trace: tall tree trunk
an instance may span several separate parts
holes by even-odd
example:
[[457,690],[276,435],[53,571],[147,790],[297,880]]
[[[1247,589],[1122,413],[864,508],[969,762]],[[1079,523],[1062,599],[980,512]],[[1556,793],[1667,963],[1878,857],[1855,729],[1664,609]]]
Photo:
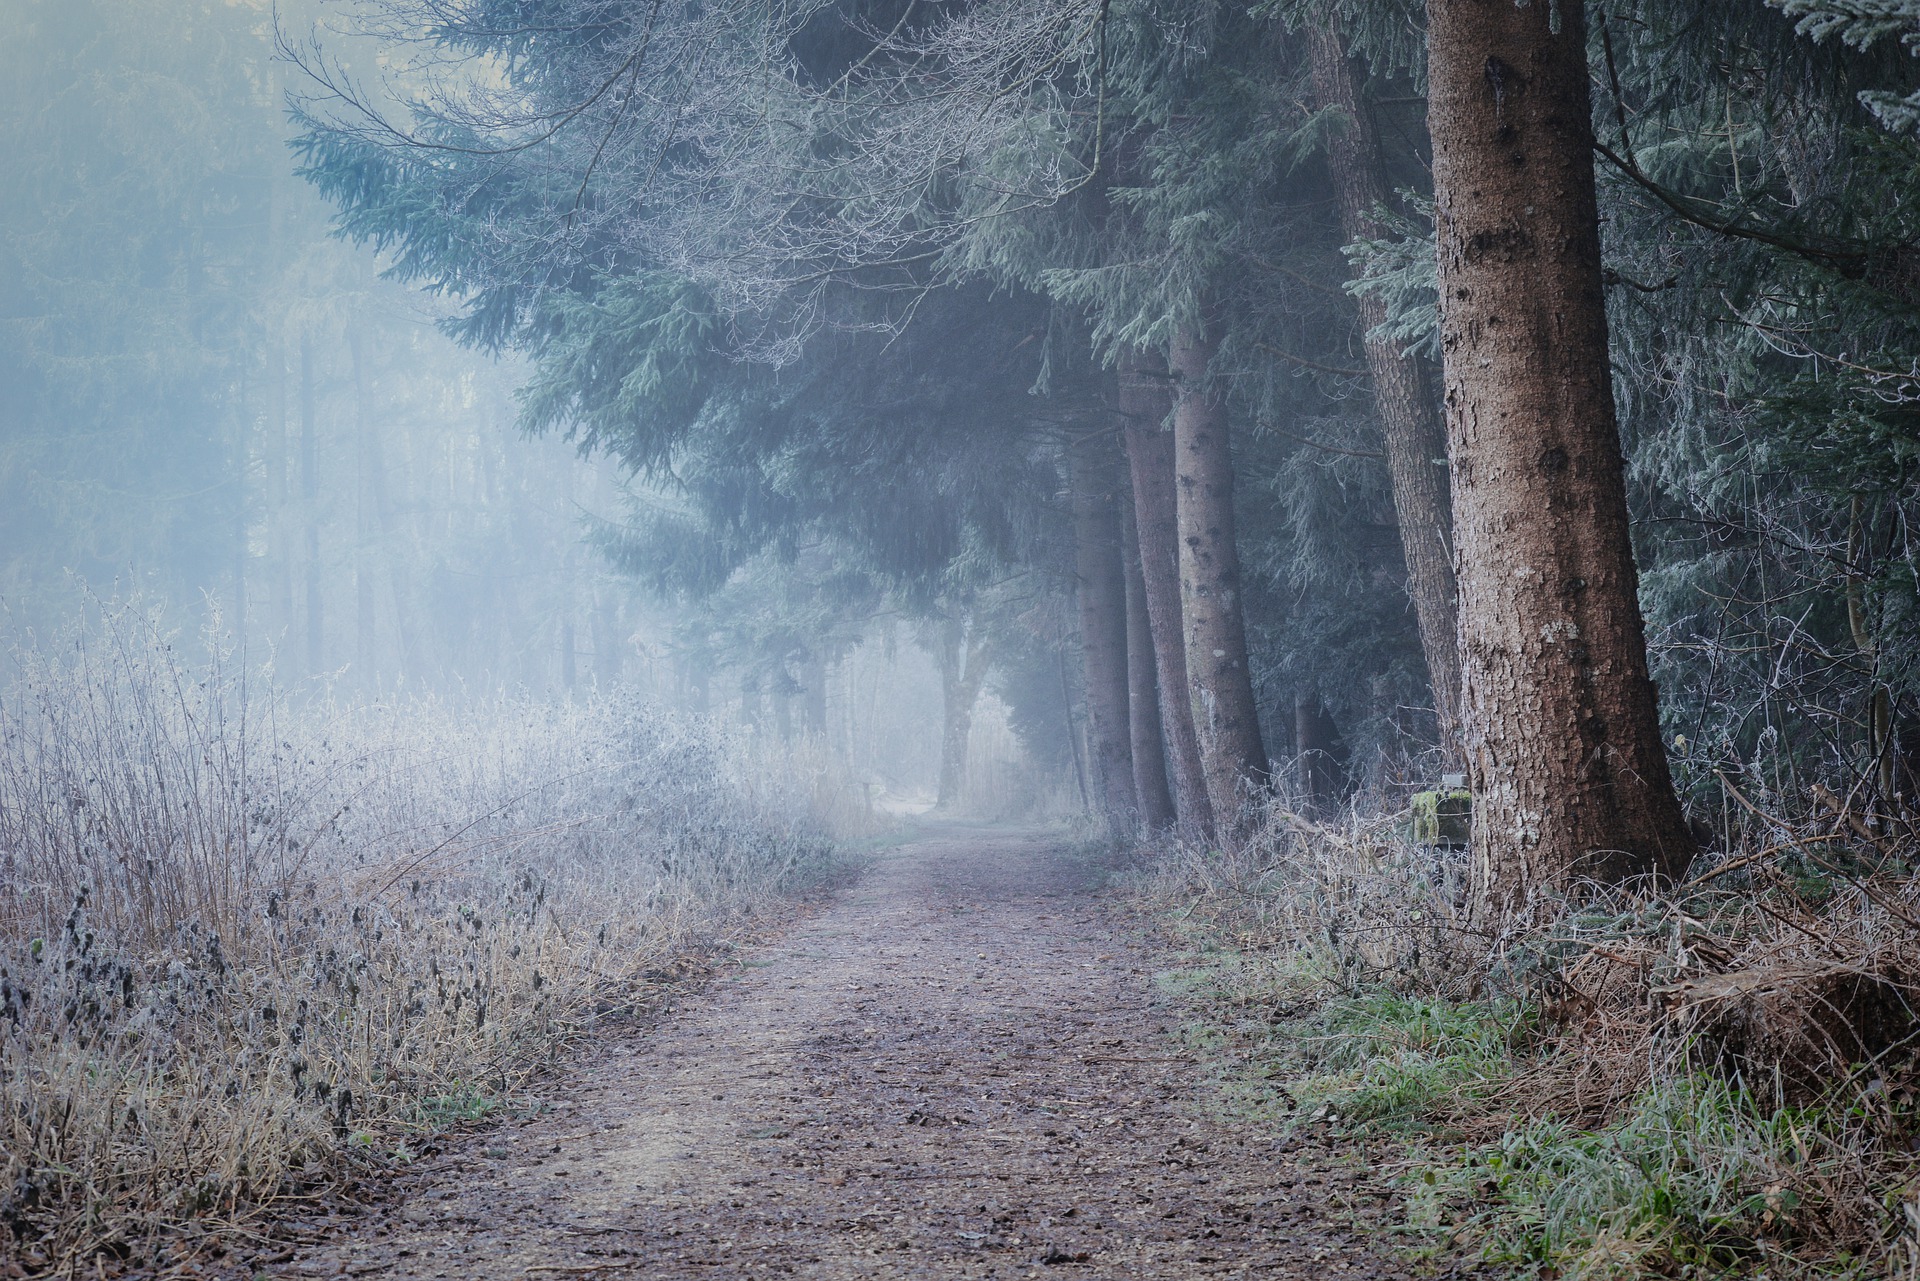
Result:
[[1136,517],[1123,492],[1121,523],[1125,576],[1127,635],[1127,662],[1132,765],[1142,821],[1153,831],[1172,826],[1177,815],[1168,783],[1165,741],[1156,659],[1145,592]]
[[376,629],[373,557],[375,538],[373,479],[376,469],[373,453],[374,441],[362,353],[357,327],[349,322],[347,336],[354,401],[353,406],[355,457],[355,530],[354,571],[356,623],[355,658],[356,675],[361,688],[371,688],[377,681],[375,653]]
[[1075,534],[1079,618],[1086,687],[1090,773],[1097,807],[1110,821],[1127,818],[1139,810],[1131,761],[1125,584],[1120,533],[1117,454],[1113,434],[1102,431],[1068,443],[1068,459]]
[[1127,424],[1124,434],[1132,484],[1135,529],[1139,546],[1144,603],[1150,626],[1163,729],[1178,821],[1202,837],[1211,835],[1213,820],[1188,691],[1187,666],[1181,598],[1176,510],[1174,436],[1167,422],[1172,408],[1170,375],[1158,353],[1139,351],[1124,355],[1119,366],[1119,409]]
[[619,683],[622,674],[624,650],[618,600],[609,588],[602,586],[593,593],[590,614],[590,626],[593,650],[594,683],[601,691],[609,691]]
[[943,688],[943,733],[936,807],[946,812],[959,808],[966,799],[968,750],[975,707],[990,664],[990,650],[983,628],[970,621],[965,611],[956,606],[942,623],[938,652]]
[[1092,813],[1092,804],[1083,762],[1080,729],[1073,713],[1074,701],[1067,653],[1063,647],[1059,654],[1059,672],[1065,730],[1074,777],[1084,812]]
[[[590,622],[593,650],[594,683],[604,691],[610,690],[620,681],[626,652],[626,629],[622,624],[621,598],[604,579],[591,591]],[[617,503],[617,489],[610,466],[603,464],[594,469],[593,476],[596,510],[603,512],[611,510]]]
[[1217,339],[1197,326],[1179,331],[1172,345],[1170,364],[1175,388],[1176,509],[1181,597],[1192,713],[1209,798],[1220,835],[1229,841],[1244,831],[1248,794],[1266,780],[1267,766],[1247,659],[1233,501],[1233,470],[1225,405],[1209,374]]
[[793,694],[783,685],[770,690],[770,696],[772,701],[776,734],[782,744],[790,744],[794,739]]
[[684,705],[693,715],[704,717],[712,715],[712,701],[709,653],[704,645],[696,649],[681,649],[676,652],[676,663],[684,685]]
[[[373,390],[365,359],[364,342],[358,326],[349,322],[347,333],[355,400],[355,418],[362,486],[360,525],[362,540],[358,592],[362,614],[360,642],[372,653],[374,630],[372,550],[377,543],[378,558],[385,562],[392,613],[397,673],[404,678],[417,678],[420,657],[415,642],[410,584],[400,532],[396,527],[388,484],[387,465],[382,433],[374,424]],[[374,673],[368,658],[363,655],[368,677]]]
[[1308,809],[1316,812],[1332,804],[1339,796],[1343,751],[1337,726],[1318,698],[1308,694],[1296,694],[1294,710],[1294,740],[1301,786]]
[[[565,697],[570,700],[574,697],[578,681],[577,607],[578,603],[577,542],[568,538],[562,557],[560,592],[559,658],[560,682]],[[562,498],[567,510],[574,509],[579,468],[577,457],[569,456],[562,463]]]
[[265,440],[268,555],[274,582],[274,630],[286,644],[294,627],[294,559],[288,533],[290,488],[288,448],[289,408],[286,329],[284,316],[274,321],[269,350],[269,412]]
[[233,469],[235,500],[232,511],[234,523],[232,531],[233,634],[237,651],[244,659],[247,652],[248,634],[247,630],[250,544],[249,515],[249,483],[253,450],[251,402],[249,383],[243,364],[240,374],[236,410],[236,433]]
[[[1449,757],[1457,755],[1461,670],[1457,632],[1457,587],[1452,560],[1452,523],[1446,466],[1446,428],[1425,362],[1404,354],[1396,341],[1370,336],[1388,318],[1385,300],[1370,292],[1358,300],[1359,317],[1369,334],[1364,345],[1379,418],[1407,572],[1407,583],[1430,676],[1441,746]],[[1356,66],[1346,55],[1336,25],[1330,21],[1308,30],[1314,85],[1322,107],[1337,109],[1347,118],[1329,132],[1327,152],[1339,203],[1343,234],[1348,242],[1389,235],[1375,213],[1390,197],[1373,119],[1362,102]]]
[[312,332],[303,329],[300,340],[300,444],[302,513],[304,526],[304,571],[306,674],[310,677],[319,675],[323,665],[324,616],[319,547],[318,462],[316,393]]
[[1429,59],[1443,348],[1460,594],[1465,742],[1476,801],[1472,841],[1476,885],[1484,912],[1511,912],[1538,889],[1682,869],[1694,846],[1670,780],[1646,658],[1611,383],[1595,192],[1583,4],[1578,0],[1517,6],[1510,0],[1429,0]]
[[803,727],[808,736],[817,738],[825,734],[828,724],[828,709],[826,693],[828,667],[817,645],[810,648],[802,669],[803,688]]
[[1893,703],[1890,690],[1882,678],[1877,656],[1877,643],[1868,622],[1864,589],[1873,561],[1871,521],[1863,521],[1864,501],[1858,493],[1851,497],[1847,554],[1849,572],[1844,591],[1847,620],[1855,649],[1871,676],[1866,708],[1864,756],[1876,786],[1876,803],[1891,810],[1898,785],[1899,752],[1893,722]]

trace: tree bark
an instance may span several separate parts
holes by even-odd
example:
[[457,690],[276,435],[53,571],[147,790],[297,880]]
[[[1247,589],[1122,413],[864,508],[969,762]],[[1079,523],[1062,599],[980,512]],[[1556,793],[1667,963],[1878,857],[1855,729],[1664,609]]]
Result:
[[1168,786],[1164,731],[1150,618],[1148,614],[1136,520],[1124,488],[1120,520],[1125,576],[1127,636],[1126,640],[1132,767],[1142,821],[1153,831],[1168,828],[1176,821],[1174,801]]
[[1092,805],[1084,767],[1079,726],[1073,714],[1074,701],[1067,654],[1064,648],[1059,652],[1059,676],[1066,735],[1074,777],[1084,812],[1092,813]]
[[355,596],[355,657],[356,677],[363,689],[372,689],[377,683],[375,652],[376,634],[373,547],[376,538],[374,513],[373,478],[377,471],[373,456],[374,440],[361,345],[357,328],[349,323],[347,333],[354,401],[353,405],[356,478],[354,572]]
[[237,652],[244,658],[247,652],[248,635],[249,543],[249,483],[253,450],[250,387],[243,368],[237,393],[234,452],[232,464],[236,501],[232,505],[233,604],[232,633]]
[[[377,544],[378,558],[384,561],[391,600],[397,676],[417,681],[420,655],[415,643],[410,579],[405,567],[406,552],[396,526],[388,486],[388,470],[381,430],[374,424],[373,389],[360,327],[349,322],[347,334],[355,402],[355,422],[362,486],[358,520],[360,539],[357,589],[364,679],[371,681],[376,677],[373,569],[370,544]],[[571,625],[570,621],[567,664],[571,664]],[[573,680],[570,669],[566,679],[569,691]]]
[[803,727],[810,737],[822,736],[828,727],[826,697],[827,665],[817,644],[809,650],[802,669],[803,688]]
[[1294,710],[1294,736],[1300,782],[1305,804],[1309,811],[1318,812],[1329,806],[1339,798],[1343,758],[1343,751],[1337,726],[1318,698],[1308,694],[1296,694]]
[[1130,739],[1126,596],[1120,530],[1118,455],[1113,434],[1102,430],[1069,443],[1067,451],[1075,534],[1079,619],[1086,688],[1089,764],[1096,807],[1110,821],[1128,820],[1138,812]]
[[290,488],[288,446],[289,409],[286,328],[284,316],[274,322],[269,349],[270,391],[265,456],[267,475],[266,495],[268,510],[265,522],[268,533],[268,554],[274,581],[274,631],[284,639],[290,637],[294,623],[293,558],[288,529]]
[[593,653],[594,684],[603,692],[611,690],[621,679],[624,657],[619,603],[611,588],[602,585],[593,592],[590,619]]
[[1264,783],[1268,771],[1247,660],[1233,501],[1233,470],[1225,405],[1208,372],[1218,339],[1202,327],[1179,330],[1172,345],[1170,363],[1175,391],[1176,510],[1181,596],[1191,709],[1208,794],[1219,836],[1231,840],[1244,833],[1250,792]]
[[1204,839],[1212,834],[1213,820],[1188,691],[1187,663],[1180,593],[1179,552],[1176,511],[1174,437],[1166,422],[1172,409],[1170,375],[1158,354],[1139,351],[1124,355],[1120,363],[1119,406],[1127,425],[1124,434],[1132,484],[1144,601],[1149,622],[1167,756],[1172,777],[1177,821]]
[[[1449,759],[1458,756],[1458,721],[1461,674],[1457,632],[1457,587],[1452,559],[1452,523],[1446,465],[1446,429],[1426,362],[1404,354],[1395,340],[1368,336],[1364,342],[1407,570],[1407,583],[1430,676],[1440,743]],[[1314,87],[1322,107],[1337,109],[1347,118],[1331,129],[1326,147],[1347,242],[1389,234],[1374,212],[1389,199],[1378,134],[1362,102],[1357,69],[1343,48],[1340,33],[1331,22],[1308,30]],[[1358,298],[1359,319],[1369,335],[1387,319],[1386,301],[1370,292]]]
[[942,623],[939,652],[943,692],[943,733],[936,808],[949,813],[964,804],[967,784],[967,759],[974,710],[990,664],[989,644],[983,628],[970,624],[966,614],[956,606]]
[[300,387],[299,391],[300,431],[301,493],[304,530],[304,576],[306,675],[314,677],[321,673],[323,661],[324,618],[319,547],[318,466],[316,390],[312,334],[303,329],[300,340]]
[[1518,7],[1509,0],[1429,0],[1429,59],[1443,349],[1459,581],[1465,744],[1475,797],[1472,849],[1480,909],[1490,915],[1512,912],[1537,891],[1571,888],[1582,877],[1611,882],[1639,873],[1677,874],[1693,851],[1660,737],[1655,690],[1648,674],[1611,382],[1597,218],[1582,0]]

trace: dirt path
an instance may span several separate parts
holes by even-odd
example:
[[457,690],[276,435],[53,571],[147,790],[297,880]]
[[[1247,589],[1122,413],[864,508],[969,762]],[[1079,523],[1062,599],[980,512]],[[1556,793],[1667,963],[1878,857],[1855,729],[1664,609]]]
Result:
[[1203,1086],[1172,1035],[1178,1016],[1153,993],[1147,959],[1089,897],[1089,873],[1040,835],[948,829],[885,854],[831,904],[647,1032],[581,1057],[546,1091],[553,1108],[486,1133],[416,1178],[395,1204],[360,1217],[345,1236],[286,1263],[277,1274],[447,1278],[1081,1277],[1394,1277],[1403,1269],[1363,1249],[1347,1225],[1367,1212],[1364,1179],[1326,1159],[1277,1153],[1272,1141],[1206,1118]]

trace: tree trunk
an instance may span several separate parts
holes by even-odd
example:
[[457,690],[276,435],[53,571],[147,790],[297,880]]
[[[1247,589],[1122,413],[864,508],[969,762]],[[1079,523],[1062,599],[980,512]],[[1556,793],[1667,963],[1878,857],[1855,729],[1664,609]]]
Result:
[[249,535],[249,483],[253,450],[250,390],[243,365],[237,395],[234,452],[232,471],[235,488],[235,501],[233,505],[232,550],[233,607],[232,630],[236,651],[245,659],[248,641]]
[[349,323],[347,330],[355,403],[355,419],[363,488],[360,513],[361,536],[359,602],[362,613],[360,640],[367,652],[362,659],[367,677],[374,676],[373,650],[374,624],[372,566],[368,543],[374,544],[387,569],[397,676],[417,681],[420,656],[415,643],[410,578],[406,569],[406,550],[396,525],[388,485],[388,470],[382,433],[374,423],[373,386],[366,362],[363,338],[357,325]]
[[300,443],[302,512],[304,527],[304,575],[306,658],[306,674],[312,678],[321,672],[323,663],[324,616],[319,548],[318,461],[316,394],[312,332],[303,330],[300,341]]
[[619,683],[622,673],[624,654],[619,604],[611,588],[603,585],[593,593],[590,617],[593,652],[594,683],[603,692],[609,691]]
[[1592,158],[1584,15],[1581,0],[1518,7],[1509,0],[1429,0],[1429,58],[1442,329],[1459,587],[1465,743],[1476,802],[1471,846],[1481,910],[1494,915],[1520,908],[1536,890],[1682,869],[1694,847],[1672,786],[1647,667],[1610,374]]
[[974,709],[990,663],[988,645],[983,629],[969,624],[968,616],[956,607],[942,623],[939,650],[943,695],[943,733],[936,808],[950,812],[964,804],[967,782],[967,759]]
[[1068,456],[1075,535],[1080,632],[1085,674],[1090,774],[1097,808],[1110,821],[1126,819],[1138,812],[1130,744],[1126,595],[1120,532],[1117,453],[1112,433],[1101,431],[1069,443]]
[[[609,691],[621,681],[626,654],[627,627],[623,626],[621,597],[613,586],[603,578],[590,593],[590,622],[593,650],[594,683],[603,691]],[[617,506],[618,492],[611,467],[603,464],[593,469],[594,502],[597,510],[603,513]]]
[[703,645],[697,648],[683,648],[676,651],[675,660],[684,685],[684,705],[694,716],[707,717],[712,714],[711,676],[708,649]]
[[1176,815],[1173,797],[1168,788],[1165,743],[1154,647],[1143,579],[1136,518],[1123,493],[1120,523],[1124,561],[1127,629],[1126,640],[1132,766],[1142,821],[1152,830],[1163,830],[1174,823]]
[[1170,360],[1175,389],[1176,508],[1181,596],[1190,700],[1208,796],[1221,837],[1230,840],[1245,832],[1249,793],[1265,782],[1267,767],[1247,661],[1233,502],[1233,472],[1225,405],[1209,374],[1217,339],[1201,328],[1188,328],[1176,333]]
[[288,446],[289,408],[286,330],[285,319],[275,321],[269,350],[270,406],[266,435],[267,505],[268,554],[274,579],[274,630],[286,644],[294,625],[294,562],[288,528],[290,489]]
[[[1446,466],[1446,430],[1426,363],[1404,354],[1395,340],[1368,336],[1364,342],[1407,570],[1407,589],[1414,606],[1423,652],[1429,671],[1441,747],[1450,759],[1457,756],[1461,671],[1457,632],[1457,587],[1452,559],[1452,524]],[[1374,212],[1389,199],[1377,132],[1361,98],[1356,66],[1345,54],[1338,31],[1330,23],[1308,29],[1315,90],[1322,106],[1339,110],[1348,118],[1329,132],[1327,152],[1337,194],[1344,238],[1349,242],[1389,235]],[[1369,335],[1388,318],[1385,300],[1370,292],[1358,300],[1359,318]]]
[[1084,812],[1092,813],[1092,806],[1083,761],[1079,726],[1073,714],[1074,702],[1067,655],[1064,647],[1059,654],[1059,676],[1066,735],[1074,777]]
[[782,686],[769,691],[772,700],[776,735],[783,745],[791,744],[794,738],[793,707],[792,694]]
[[374,441],[361,345],[357,328],[349,323],[347,334],[354,402],[353,407],[356,476],[354,573],[356,624],[355,661],[357,680],[364,690],[373,688],[377,681],[375,657],[376,633],[373,557],[375,530],[373,479],[377,469],[373,455]]
[[1174,437],[1166,422],[1171,410],[1171,384],[1164,360],[1154,353],[1134,352],[1123,357],[1120,366],[1119,409],[1126,422],[1125,441],[1131,475],[1144,601],[1150,626],[1161,713],[1178,821],[1203,839],[1212,833],[1213,820],[1188,691],[1187,665],[1181,601],[1176,511]]
[[1337,726],[1317,696],[1296,694],[1294,711],[1294,737],[1300,783],[1306,807],[1311,812],[1321,811],[1339,799],[1344,752]]
[[828,726],[826,692],[828,667],[817,645],[810,650],[803,669],[804,688],[803,695],[803,723],[808,736],[818,737],[825,733]]
[[1872,566],[1871,531],[1863,520],[1864,501],[1857,493],[1851,497],[1847,554],[1849,572],[1844,593],[1849,628],[1856,652],[1870,673],[1870,685],[1866,708],[1864,758],[1875,782],[1877,803],[1893,813],[1898,783],[1898,749],[1893,722],[1893,704],[1889,687],[1882,681],[1877,656],[1877,644],[1867,620],[1864,586]]

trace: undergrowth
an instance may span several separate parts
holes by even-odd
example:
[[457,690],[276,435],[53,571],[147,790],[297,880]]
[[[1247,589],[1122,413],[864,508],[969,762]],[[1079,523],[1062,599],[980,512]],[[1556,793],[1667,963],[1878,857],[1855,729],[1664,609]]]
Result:
[[404,1160],[418,1133],[487,1115],[572,1032],[635,1001],[679,963],[821,871],[831,852],[813,801],[838,791],[802,758],[759,759],[714,731],[617,698],[565,707],[513,701],[459,708],[425,702],[297,707],[222,659],[189,669],[150,618],[125,610],[67,648],[18,655],[19,675],[0,695],[0,1253],[33,1271],[164,1264],[184,1228],[234,1224],[326,1184],[361,1154]]
[[1132,877],[1132,895],[1161,921],[1188,959],[1175,976],[1229,1073],[1229,1093],[1277,1126],[1388,1140],[1399,1161],[1408,1248],[1431,1259],[1476,1259],[1507,1274],[1555,1278],[1920,1276],[1920,1160],[1920,1026],[1912,1016],[1920,967],[1920,885],[1909,870],[1911,834],[1878,821],[1862,840],[1858,820],[1774,822],[1747,835],[1751,847],[1707,858],[1689,883],[1660,893],[1589,894],[1523,928],[1492,935],[1473,929],[1449,855],[1407,845],[1388,819],[1327,827],[1275,808],[1261,835],[1236,853],[1175,841]]

